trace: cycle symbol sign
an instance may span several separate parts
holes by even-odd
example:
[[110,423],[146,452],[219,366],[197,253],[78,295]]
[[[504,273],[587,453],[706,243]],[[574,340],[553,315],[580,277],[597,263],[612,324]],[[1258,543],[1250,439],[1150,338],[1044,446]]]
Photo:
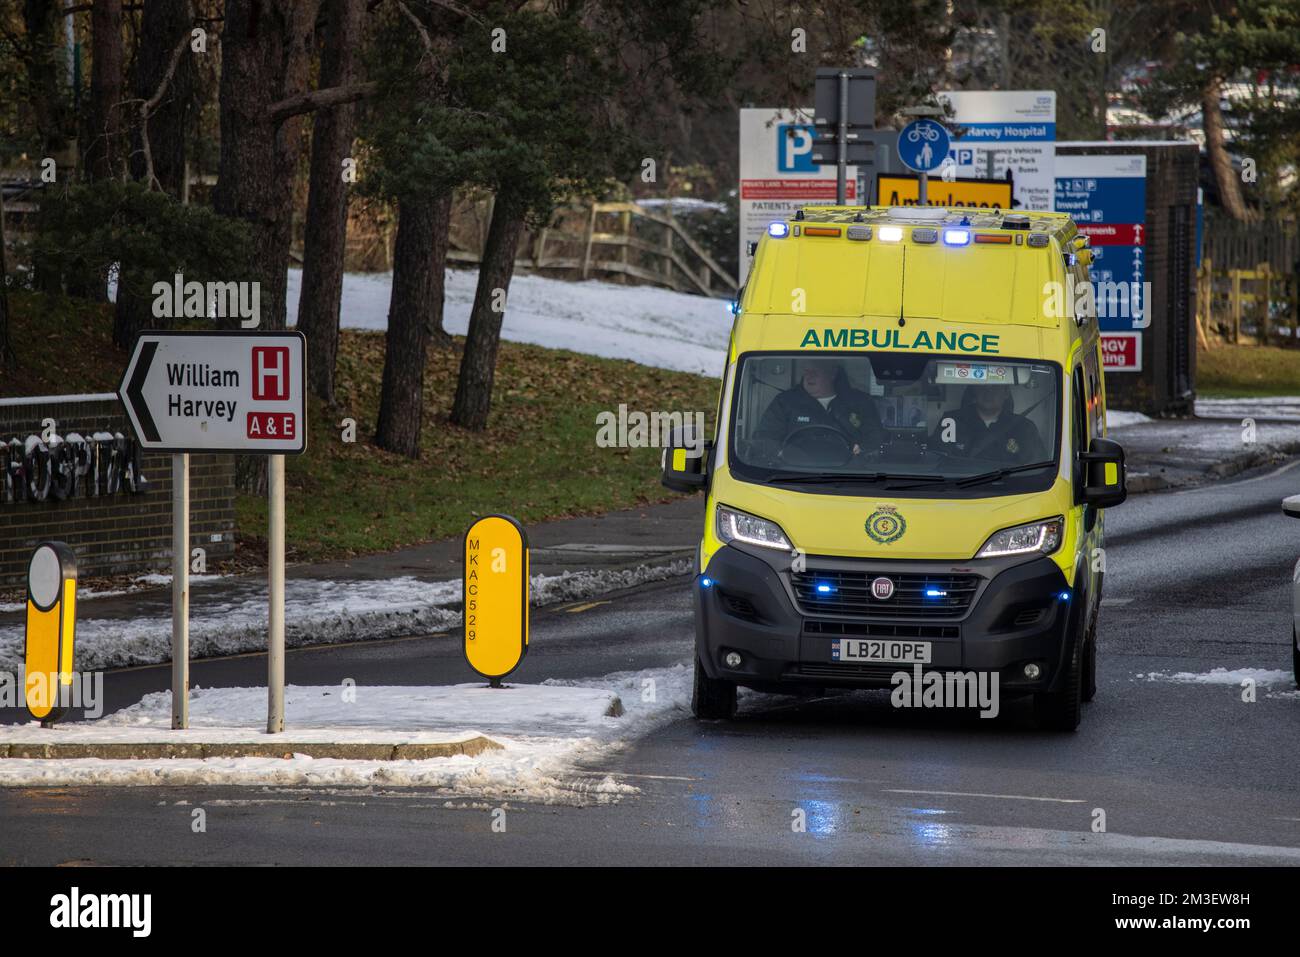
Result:
[[936,121],[928,118],[922,118],[907,124],[900,133],[898,139],[898,150],[899,156],[904,165],[917,172],[930,172],[938,169],[948,155],[950,146],[950,136],[946,128]]

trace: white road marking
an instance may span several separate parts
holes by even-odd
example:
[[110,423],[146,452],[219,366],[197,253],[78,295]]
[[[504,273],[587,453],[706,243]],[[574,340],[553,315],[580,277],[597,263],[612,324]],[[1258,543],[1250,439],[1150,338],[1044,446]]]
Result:
[[1130,603],[1135,599],[1131,598],[1103,598],[1100,604],[1104,607],[1111,606],[1122,606]]
[[975,792],[963,792],[909,789],[881,789],[886,793],[909,794],[917,795],[971,797],[1010,800],[1022,800],[1057,803],[1076,804],[1086,803],[1083,799],[1069,799],[1050,797],[999,794]]

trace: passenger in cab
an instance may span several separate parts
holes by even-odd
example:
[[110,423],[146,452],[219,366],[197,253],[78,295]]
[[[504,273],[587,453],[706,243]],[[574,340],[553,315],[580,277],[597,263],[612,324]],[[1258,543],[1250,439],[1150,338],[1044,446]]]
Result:
[[832,359],[812,359],[805,362],[800,384],[777,395],[764,411],[753,437],[785,444],[798,430],[814,426],[829,427],[841,433],[852,447],[855,455],[867,447],[880,445],[884,431],[874,399],[867,393],[852,387],[840,362]]
[[[1004,384],[968,385],[963,396],[961,408],[944,412],[931,438],[931,448],[957,455],[1001,462],[1007,466],[1043,462],[1049,456],[1037,429],[1027,417],[1014,412],[1010,387]],[[955,426],[948,432],[944,422],[951,418]]]

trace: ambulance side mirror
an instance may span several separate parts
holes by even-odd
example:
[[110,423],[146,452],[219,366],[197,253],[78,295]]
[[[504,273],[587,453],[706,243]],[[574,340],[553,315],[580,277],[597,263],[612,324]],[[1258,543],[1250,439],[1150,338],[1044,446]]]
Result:
[[1112,440],[1099,437],[1091,441],[1088,451],[1079,455],[1084,484],[1081,496],[1082,503],[1099,508],[1114,507],[1124,502],[1127,496],[1125,458],[1124,450],[1120,444]]
[[707,453],[711,444],[691,428],[673,430],[668,444],[664,447],[661,462],[661,484],[675,491],[692,493],[705,487],[707,480]]

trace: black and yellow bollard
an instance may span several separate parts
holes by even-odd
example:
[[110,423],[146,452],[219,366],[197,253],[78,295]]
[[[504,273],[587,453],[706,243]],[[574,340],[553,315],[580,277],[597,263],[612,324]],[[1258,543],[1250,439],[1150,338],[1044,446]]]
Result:
[[464,553],[464,655],[469,667],[489,680],[491,687],[502,688],[501,680],[515,670],[527,652],[529,621],[529,556],[527,538],[522,526],[510,516],[490,515],[477,520],[466,533]]
[[47,728],[61,718],[66,709],[61,703],[61,690],[71,687],[73,679],[73,655],[75,631],[77,568],[74,551],[62,542],[44,542],[37,547],[29,564],[27,598],[25,644],[25,701],[29,713]]

